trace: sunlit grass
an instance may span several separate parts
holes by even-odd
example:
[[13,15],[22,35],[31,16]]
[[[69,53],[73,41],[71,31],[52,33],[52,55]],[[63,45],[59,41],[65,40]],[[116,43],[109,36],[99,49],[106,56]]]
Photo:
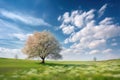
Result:
[[2,59],[1,57],[0,62],[0,80],[120,80],[120,60],[116,60],[102,61],[97,62],[87,61],[86,62],[82,61],[83,62],[77,61],[47,61],[46,64],[41,64],[37,61],[29,60],[24,60],[6,59]]

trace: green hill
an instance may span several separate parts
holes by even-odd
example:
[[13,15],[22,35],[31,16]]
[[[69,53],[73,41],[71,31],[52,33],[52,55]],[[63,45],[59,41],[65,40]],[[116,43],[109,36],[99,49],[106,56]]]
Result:
[[97,62],[89,61],[47,61],[46,64],[40,64],[40,62],[39,61],[31,60],[12,59],[10,59],[0,58],[0,80],[120,80],[120,59],[113,60],[101,61],[95,61]]

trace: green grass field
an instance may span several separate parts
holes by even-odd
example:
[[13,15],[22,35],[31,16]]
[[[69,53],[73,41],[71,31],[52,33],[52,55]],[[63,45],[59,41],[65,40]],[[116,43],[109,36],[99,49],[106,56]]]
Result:
[[46,64],[40,64],[40,62],[38,61],[28,60],[24,60],[8,59],[0,58],[0,80],[120,80],[120,60],[116,60],[100,61],[95,62],[89,61],[47,61]]

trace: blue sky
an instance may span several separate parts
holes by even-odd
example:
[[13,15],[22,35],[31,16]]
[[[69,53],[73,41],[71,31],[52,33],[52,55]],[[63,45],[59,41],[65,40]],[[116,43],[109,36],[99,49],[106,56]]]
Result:
[[19,58],[23,58],[27,57],[20,51],[23,47],[28,36],[33,34],[35,31],[39,31],[48,30],[54,34],[55,36],[59,41],[60,42],[63,49],[60,54],[64,55],[63,56],[63,60],[92,60],[94,56],[95,57],[99,60],[112,59],[116,58],[120,58],[120,5],[120,1],[118,0],[18,0],[0,0],[0,57],[4,57],[13,58],[17,54]]

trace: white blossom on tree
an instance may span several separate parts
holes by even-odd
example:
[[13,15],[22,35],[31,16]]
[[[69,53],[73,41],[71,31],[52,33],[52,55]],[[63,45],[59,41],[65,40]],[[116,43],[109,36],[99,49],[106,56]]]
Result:
[[42,61],[41,63],[45,63],[45,59],[46,57],[56,59],[62,58],[62,57],[59,53],[61,50],[60,44],[59,43],[56,39],[50,32],[46,31],[41,31],[43,32],[36,32],[32,35],[28,37],[28,40],[27,40],[24,48],[22,50],[24,54],[25,52],[26,56],[27,54],[29,58],[35,57],[39,57],[43,60]]

